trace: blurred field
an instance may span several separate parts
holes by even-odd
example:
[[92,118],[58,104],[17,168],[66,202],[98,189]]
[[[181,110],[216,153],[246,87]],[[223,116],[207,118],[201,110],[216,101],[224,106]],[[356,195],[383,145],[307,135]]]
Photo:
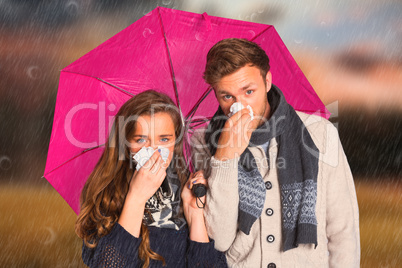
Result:
[[[24,186],[9,186],[1,185],[0,190],[0,214],[2,219],[0,223],[0,267],[84,267],[81,260],[81,242],[74,233],[75,214],[58,194],[49,186],[42,187]],[[398,263],[402,263],[402,227],[400,218],[402,214],[401,200],[402,196],[402,184],[393,182],[381,182],[357,180],[356,186],[360,211],[360,223],[362,254],[361,267],[398,267]]]
[[86,267],[82,264],[81,255],[81,240],[74,234],[75,213],[52,187],[22,186],[0,186],[0,213],[1,217],[0,228],[0,242],[1,246],[0,255],[0,267],[28,267],[32,268],[41,267]]
[[402,183],[396,179],[391,181],[384,181],[379,179],[373,180],[367,181],[359,180],[355,181],[360,213],[360,226],[361,246],[362,250],[361,255],[361,267],[401,267],[402,259],[402,223],[401,219],[402,213]]

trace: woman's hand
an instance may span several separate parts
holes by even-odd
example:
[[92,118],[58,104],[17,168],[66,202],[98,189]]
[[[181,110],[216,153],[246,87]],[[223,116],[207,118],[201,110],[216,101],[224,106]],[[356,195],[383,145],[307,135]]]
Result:
[[135,171],[131,180],[130,185],[121,214],[118,221],[120,225],[135,237],[139,237],[144,211],[146,201],[156,192],[161,185],[166,175],[167,164],[162,159],[158,151],[157,150],[139,171]]
[[197,242],[209,242],[205,224],[202,206],[206,201],[206,196],[198,198],[193,195],[192,188],[194,184],[199,183],[203,184],[207,186],[207,181],[204,177],[203,171],[199,171],[193,174],[190,174],[189,178],[182,191],[181,195],[183,203],[184,214],[188,224],[190,232],[190,239]]
[[164,162],[159,152],[155,151],[151,157],[144,165],[140,170],[134,172],[133,176],[130,182],[130,187],[126,198],[132,197],[137,200],[136,204],[137,203],[145,204],[148,199],[153,196],[158,189],[161,185],[166,176],[166,170],[168,165]]

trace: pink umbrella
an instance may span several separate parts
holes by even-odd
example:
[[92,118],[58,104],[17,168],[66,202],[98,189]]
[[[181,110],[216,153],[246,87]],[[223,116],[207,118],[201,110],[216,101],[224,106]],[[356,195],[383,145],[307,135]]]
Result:
[[329,113],[292,57],[273,26],[210,16],[158,7],[131,25],[65,68],[61,72],[53,126],[44,176],[69,204],[75,212],[79,213],[79,196],[85,182],[101,155],[114,116],[121,105],[133,96],[147,89],[155,89],[168,95],[176,102],[183,115],[183,121],[196,127],[200,121],[191,119],[199,116],[211,117],[217,109],[218,104],[211,90],[202,78],[208,50],[218,41],[227,38],[245,38],[259,44],[267,53],[270,59],[273,83],[281,89],[289,103],[297,110],[309,113],[316,113],[328,119]]

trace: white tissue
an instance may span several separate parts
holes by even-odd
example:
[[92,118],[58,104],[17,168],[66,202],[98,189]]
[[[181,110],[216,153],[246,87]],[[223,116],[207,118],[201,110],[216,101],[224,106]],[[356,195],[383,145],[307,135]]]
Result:
[[[155,150],[151,147],[142,147],[137,153],[132,155],[134,161],[137,163],[136,168],[137,172],[142,166],[146,165],[145,164],[150,158],[154,153],[157,150]],[[169,149],[164,147],[158,146],[157,149],[160,149],[160,154],[164,162],[165,161],[166,162],[168,158],[170,151],[169,153]]]
[[[244,107],[241,102],[236,102],[232,104],[230,108],[230,112],[228,116],[230,117],[239,111],[243,109],[244,109]],[[248,108],[251,119],[252,121],[254,118],[254,116],[252,108],[250,105],[247,105],[247,110]]]

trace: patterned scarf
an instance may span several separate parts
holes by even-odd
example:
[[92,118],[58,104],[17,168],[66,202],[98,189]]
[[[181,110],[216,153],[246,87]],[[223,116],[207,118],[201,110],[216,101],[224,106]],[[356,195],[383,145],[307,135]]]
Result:
[[180,211],[180,204],[181,200],[180,193],[181,193],[180,188],[180,181],[176,172],[172,165],[174,161],[170,165],[167,170],[167,175],[159,189],[155,193],[145,204],[145,211],[143,219],[143,223],[148,226],[155,226],[161,228],[166,228],[180,230],[186,223],[182,213]]
[[[317,247],[317,222],[315,214],[315,207],[317,196],[317,181],[319,152],[303,123],[294,110],[286,101],[281,91],[274,84],[268,93],[268,99],[271,109],[271,118],[253,132],[248,146],[266,145],[272,138],[276,138],[278,145],[278,154],[277,159],[283,159],[285,164],[278,167],[278,178],[281,194],[283,247],[284,251],[294,248],[301,244],[313,243]],[[256,162],[250,151],[247,147],[240,157],[238,168],[239,196],[239,214],[238,219],[239,229],[248,235],[252,225],[261,216],[267,192],[264,181],[257,167]],[[223,127],[224,122],[214,122],[213,117],[209,130],[219,129]],[[211,147],[211,135],[207,134],[205,138],[213,156],[217,148]],[[220,108],[214,117],[224,114]],[[215,145],[219,139],[219,134],[216,138]],[[270,158],[267,151],[267,158]]]

